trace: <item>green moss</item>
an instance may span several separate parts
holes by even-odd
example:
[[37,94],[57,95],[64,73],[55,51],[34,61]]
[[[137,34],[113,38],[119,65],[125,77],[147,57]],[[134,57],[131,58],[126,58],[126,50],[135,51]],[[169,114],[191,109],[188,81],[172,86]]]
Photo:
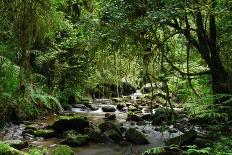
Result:
[[61,146],[57,146],[52,152],[51,155],[74,155],[74,153],[70,147],[65,145],[59,145]]
[[41,149],[43,150],[39,149],[33,148],[29,150],[30,155],[44,155],[48,154],[48,150],[46,149]]
[[68,134],[64,142],[63,143],[68,145],[75,146],[79,146],[88,144],[90,140],[90,137],[87,135],[77,134],[79,135],[72,134]]
[[0,155],[30,155],[26,153],[15,149],[12,147],[10,147],[10,145],[2,143],[0,143]]
[[34,136],[39,137],[50,138],[54,136],[54,130],[48,129],[38,129],[40,130],[36,130],[33,132]]

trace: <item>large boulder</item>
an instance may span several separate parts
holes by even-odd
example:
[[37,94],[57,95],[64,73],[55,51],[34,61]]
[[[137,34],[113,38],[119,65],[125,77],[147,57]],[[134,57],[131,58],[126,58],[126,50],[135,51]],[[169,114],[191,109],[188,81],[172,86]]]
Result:
[[63,133],[65,131],[70,130],[74,130],[80,133],[83,133],[85,128],[89,127],[90,125],[89,121],[85,118],[81,116],[77,115],[73,115],[75,116],[61,116],[52,124],[51,128],[57,133]]
[[91,140],[92,141],[98,143],[106,143],[108,144],[113,143],[113,140],[110,138],[106,136],[106,135],[99,131],[94,130],[96,129],[90,128],[86,128],[85,130],[85,134],[89,136]]
[[104,106],[102,109],[103,112],[115,112],[117,110],[112,106]]
[[90,141],[90,137],[88,135],[76,134],[70,133],[69,135],[68,133],[65,139],[62,143],[63,144],[65,144],[71,146],[80,146],[88,144]]
[[126,132],[125,135],[126,139],[131,142],[135,144],[149,144],[149,143],[148,141],[142,133],[133,128],[129,128]]
[[105,122],[99,125],[99,129],[104,133],[105,131],[113,129],[114,130],[118,132],[119,134],[120,132],[120,128],[115,124],[111,122],[107,121],[108,122]]
[[172,144],[181,146],[191,144],[193,143],[197,136],[197,132],[193,130],[191,130],[179,136],[169,139],[166,143],[168,145],[172,145]]
[[111,139],[116,143],[119,143],[122,139],[123,141],[123,138],[116,130],[112,129],[110,130],[108,130],[104,132],[104,136],[105,135]]

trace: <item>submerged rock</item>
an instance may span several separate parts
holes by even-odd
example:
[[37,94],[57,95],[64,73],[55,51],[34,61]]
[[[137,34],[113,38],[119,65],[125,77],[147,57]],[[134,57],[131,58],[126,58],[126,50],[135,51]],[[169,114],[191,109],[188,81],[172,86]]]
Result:
[[112,106],[104,106],[102,109],[103,112],[115,112],[117,110]]
[[51,138],[55,136],[55,134],[54,130],[50,129],[37,129],[39,130],[35,130],[33,133],[34,136],[36,137]]
[[126,139],[131,142],[135,144],[149,144],[148,140],[147,140],[143,134],[135,129],[131,128],[130,128],[126,131],[125,135]]
[[70,130],[74,130],[80,133],[83,133],[85,128],[89,127],[90,125],[89,126],[89,121],[85,118],[81,116],[77,115],[73,115],[75,116],[61,116],[55,121],[51,127],[51,128],[56,131],[55,132],[59,133],[63,133],[65,131]]

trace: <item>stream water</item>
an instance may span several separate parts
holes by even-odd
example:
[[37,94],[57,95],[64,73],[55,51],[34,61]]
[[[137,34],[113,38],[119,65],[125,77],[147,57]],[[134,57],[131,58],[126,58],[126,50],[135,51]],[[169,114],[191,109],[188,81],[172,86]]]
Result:
[[[144,133],[150,144],[146,145],[139,145],[121,146],[117,144],[101,144],[91,143],[86,146],[77,147],[73,147],[75,154],[82,155],[123,155],[140,154],[146,150],[155,147],[164,145],[164,141],[172,137],[177,136],[181,134],[180,132],[170,134],[170,133],[166,131],[162,133],[155,131],[155,127],[148,123],[145,125],[139,126],[134,123],[126,121],[127,113],[125,112],[115,111],[114,114],[116,114],[116,120],[113,121],[116,123],[122,123],[125,128],[135,128],[140,131]],[[41,148],[44,147],[52,148],[53,147],[60,143],[61,139],[51,138],[52,139],[34,138],[29,136],[27,137],[23,136],[22,133],[24,129],[26,124],[36,123],[42,126],[48,124],[52,123],[57,117],[56,115],[51,115],[41,119],[31,122],[30,121],[20,125],[12,125],[6,128],[0,132],[0,137],[2,140],[15,139],[23,139],[28,141],[29,145]],[[99,107],[99,109],[95,111],[92,111],[81,108],[72,108],[72,112],[86,117],[96,126],[105,121],[104,119],[105,115],[101,108],[106,105],[108,105],[116,107],[116,105],[113,105],[111,100],[103,99],[105,100],[96,100],[93,104],[97,107]]]

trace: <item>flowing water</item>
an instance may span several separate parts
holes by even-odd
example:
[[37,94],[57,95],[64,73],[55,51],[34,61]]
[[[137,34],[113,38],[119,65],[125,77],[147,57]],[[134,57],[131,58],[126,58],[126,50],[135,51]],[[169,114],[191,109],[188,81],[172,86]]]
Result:
[[[125,128],[135,128],[140,131],[144,133],[150,144],[146,145],[139,145],[121,146],[117,144],[101,144],[91,143],[86,146],[77,147],[73,147],[75,154],[82,155],[123,155],[140,154],[146,150],[155,147],[159,146],[163,146],[165,140],[180,134],[180,132],[173,134],[168,133],[170,132],[163,132],[163,133],[155,131],[155,127],[149,124],[149,123],[145,125],[139,126],[134,123],[126,121],[127,114],[125,112],[115,111],[114,114],[116,114],[116,120],[113,121],[117,123],[122,123]],[[29,145],[41,148],[44,147],[52,148],[61,142],[61,139],[54,138],[48,139],[35,139],[32,137],[28,137],[22,136],[22,132],[26,126],[23,124],[19,125],[13,125],[0,132],[0,137],[2,140],[13,139],[26,139],[29,143]],[[117,105],[113,105],[111,100],[107,99],[102,100],[96,100],[94,103],[95,106],[99,107],[99,109],[95,111],[91,111],[87,109],[79,108],[72,108],[72,112],[86,117],[96,126],[105,121],[104,119],[105,115],[101,108],[106,105],[109,105],[115,107]],[[36,123],[40,125],[48,124],[53,122],[57,117],[56,115],[52,115],[45,118],[40,119],[36,121],[30,122],[25,122],[25,124]],[[138,95],[141,92],[137,92]]]

